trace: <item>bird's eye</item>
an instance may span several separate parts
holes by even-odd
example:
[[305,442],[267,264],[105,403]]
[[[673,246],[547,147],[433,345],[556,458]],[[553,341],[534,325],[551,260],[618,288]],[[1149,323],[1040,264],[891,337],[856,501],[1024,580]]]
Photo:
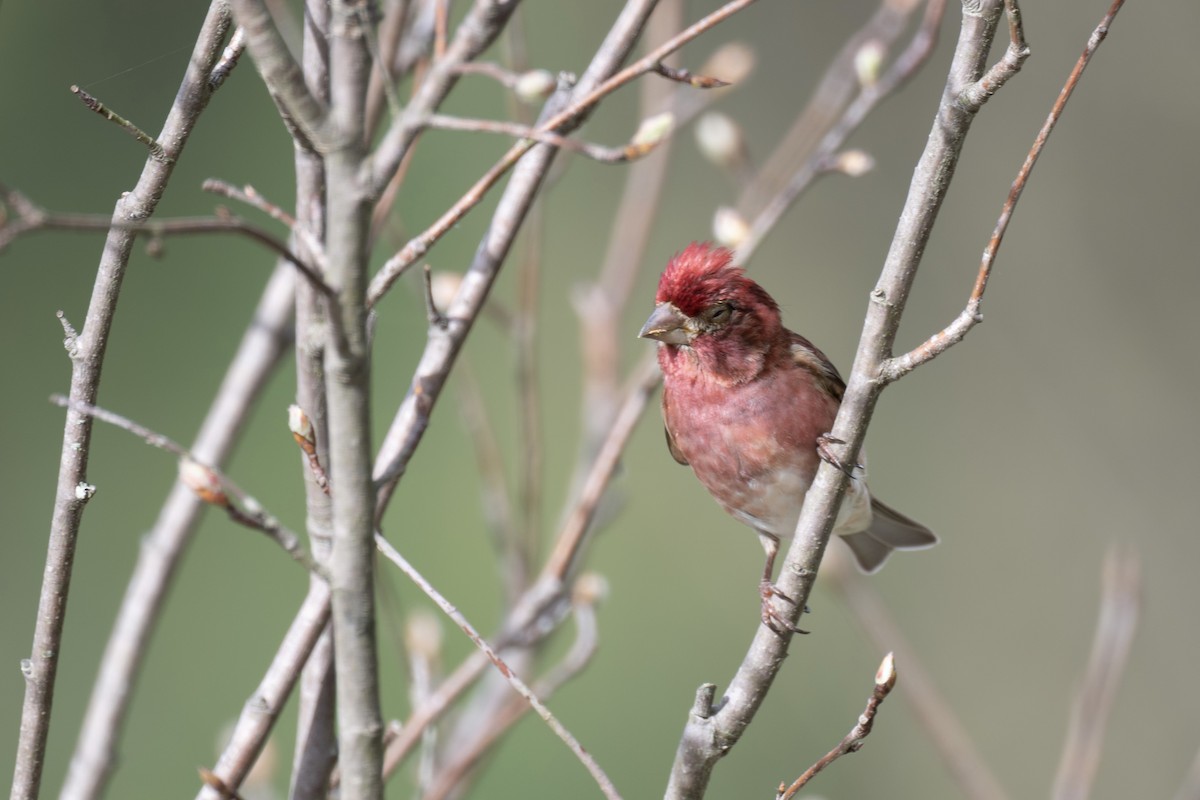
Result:
[[726,321],[732,313],[733,307],[731,303],[726,302],[717,305],[709,309],[707,315],[709,322],[721,323]]

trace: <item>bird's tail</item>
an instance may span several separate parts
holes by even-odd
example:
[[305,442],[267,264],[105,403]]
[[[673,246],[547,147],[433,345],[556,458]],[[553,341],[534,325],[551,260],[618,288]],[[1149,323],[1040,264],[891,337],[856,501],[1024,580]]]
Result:
[[870,574],[879,570],[893,550],[916,550],[931,547],[939,541],[937,536],[925,526],[898,512],[877,499],[871,498],[872,522],[867,530],[842,536],[852,551],[859,566],[865,573]]

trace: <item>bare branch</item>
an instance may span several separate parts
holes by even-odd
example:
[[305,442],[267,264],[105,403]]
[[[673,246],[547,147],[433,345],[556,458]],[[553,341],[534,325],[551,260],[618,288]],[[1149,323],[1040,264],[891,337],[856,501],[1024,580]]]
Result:
[[679,68],[673,68],[659,62],[652,67],[651,71],[672,81],[685,84],[697,89],[708,89],[725,87],[731,84],[719,78],[695,74],[685,69]]
[[945,0],[929,0],[921,23],[904,52],[896,58],[881,77],[860,84],[859,92],[820,140],[799,169],[753,220],[746,238],[737,243],[737,255],[743,262],[747,260],[768,233],[817,177],[835,170],[834,155],[877,106],[905,85],[923,66],[933,52],[945,6]]
[[[144,220],[153,214],[194,125],[213,93],[207,81],[231,24],[227,7],[221,0],[213,0],[202,26],[184,77],[159,137],[165,159],[148,158],[136,186],[117,201],[106,241],[83,329],[72,349],[71,399],[82,403],[96,401],[104,358],[124,272],[133,244],[133,235],[119,226]],[[69,411],[65,425],[47,555],[28,669],[12,787],[13,798],[36,798],[39,792],[52,707],[57,666],[63,652],[62,635],[77,536],[86,499],[77,493],[77,487],[87,484],[91,422],[88,418]],[[88,775],[88,780],[103,783],[107,764]],[[72,780],[79,768],[74,761],[64,791],[78,787]],[[91,797],[90,793],[79,792],[75,797]]]
[[147,134],[133,123],[118,114],[96,98],[76,85],[71,85],[70,90],[73,94],[77,95],[86,107],[115,124],[135,139],[148,147],[152,158],[161,161],[166,158],[163,148],[153,137]]
[[[298,536],[280,524],[276,518],[265,511],[259,502],[219,470],[199,462],[183,447],[169,438],[114,412],[90,404],[71,400],[63,395],[52,395],[50,401],[54,404],[105,422],[142,438],[147,444],[171,453],[180,458],[180,481],[205,502],[224,509],[234,522],[264,533],[283,548],[295,560],[311,572],[322,576],[324,571],[300,544]],[[234,504],[229,497],[230,493],[239,500],[242,507]]]
[[315,269],[289,248],[287,244],[267,231],[227,212],[211,217],[187,217],[139,222],[114,222],[111,218],[100,215],[59,213],[49,212],[34,205],[18,192],[0,186],[8,203],[18,211],[18,216],[0,226],[0,250],[4,249],[18,236],[42,230],[99,231],[120,231],[129,233],[132,238],[140,233],[156,238],[167,236],[225,233],[237,233],[256,241],[287,261],[308,281],[323,294],[330,295],[332,291]]
[[1090,655],[1081,686],[1073,704],[1064,748],[1050,797],[1054,800],[1083,800],[1089,797],[1098,767],[1109,716],[1130,652],[1141,609],[1141,569],[1136,553],[1132,548],[1111,547],[1106,555],[1103,568],[1100,608]]
[[875,647],[891,649],[905,666],[905,679],[901,688],[901,695],[907,699],[918,721],[965,798],[972,800],[1005,800],[1006,795],[993,771],[984,760],[951,705],[921,662],[915,648],[910,644],[872,583],[841,553],[830,553],[822,567],[829,585],[844,602]]
[[[647,55],[593,87],[582,83],[572,94],[572,101],[564,108],[538,124],[540,132],[564,134],[583,122],[585,116],[601,99],[630,81],[649,71],[665,57],[735,13],[750,5],[755,0],[733,0],[692,25]],[[534,146],[534,141],[518,142],[492,167],[438,220],[386,262],[373,279],[368,294],[369,304],[374,305],[403,273],[485,196],[486,192],[527,152]]]
[[302,71],[290,52],[279,30],[262,0],[232,0],[231,5],[238,24],[245,32],[246,46],[254,60],[257,69],[288,127],[297,134],[305,145],[322,153],[328,148],[326,126],[328,110],[309,90]]
[[1002,59],[991,67],[983,77],[963,90],[958,99],[964,109],[974,112],[979,110],[988,99],[1014,75],[1019,71],[1030,52],[1024,37],[1020,8],[1016,0],[1006,0],[1005,9],[1009,24],[1010,41]]
[[235,31],[224,51],[220,60],[214,67],[209,76],[209,85],[214,91],[220,87],[232,71],[236,67],[245,48],[245,30],[239,26]]
[[491,45],[516,7],[518,0],[477,0],[459,25],[452,40],[441,57],[436,58],[402,114],[394,120],[372,156],[370,188],[372,196],[377,196],[390,181],[421,128],[421,120],[441,104],[460,76],[458,66],[472,60]]
[[612,800],[619,800],[619,795],[610,780],[596,761],[515,673],[508,667],[495,650],[487,644],[465,617],[413,568],[387,540],[377,534],[376,544],[380,552],[392,562],[438,605],[488,658],[512,688],[520,694],[563,742],[567,745],[589,772],[606,797]]
[[[271,729],[285,706],[303,666],[316,646],[330,616],[329,587],[320,581],[310,584],[307,595],[260,684],[244,705],[231,738],[212,770],[225,786],[235,789],[241,785],[256,760]],[[223,796],[209,783],[197,794],[197,800],[215,800]]]
[[[326,268],[323,245],[307,226],[300,225],[294,217],[282,208],[266,199],[252,186],[248,184],[240,188],[219,179],[210,178],[204,181],[201,188],[205,191],[221,195],[244,203],[260,210],[288,227],[294,235],[301,239],[311,255],[316,271],[323,274]],[[327,286],[325,290],[315,287],[324,294],[331,294]]]
[[847,106],[861,91],[864,81],[858,65],[865,49],[883,55],[908,27],[908,22],[921,0],[880,0],[877,9],[846,41],[832,60],[813,90],[811,97],[769,157],[764,161],[750,181],[743,187],[735,206],[743,215],[756,216],[771,198],[778,195],[786,181],[790,179],[810,157],[818,142],[844,113]]
[[[548,144],[583,155],[599,162],[612,164],[628,162],[646,155],[665,139],[671,127],[650,126],[651,133],[637,136],[628,144],[621,147],[609,147],[581,141],[516,123],[496,120],[470,119],[434,114],[426,120],[428,127],[436,129],[500,134]],[[647,119],[645,126],[652,121]]]
[[[443,766],[437,780],[422,796],[422,800],[442,800],[461,787],[464,779],[480,762],[483,758],[518,721],[523,718],[531,707],[522,698],[514,696],[498,715],[494,716],[488,729],[480,734],[464,752],[454,751],[453,759]],[[590,662],[598,647],[598,628],[595,616],[594,599],[579,599],[578,585],[572,606],[576,629],[576,637],[567,653],[549,672],[535,683],[532,690],[537,697],[548,700],[556,690],[580,673]],[[580,584],[592,583],[585,574],[580,580]],[[600,582],[599,576],[590,576]]]
[[[982,321],[981,306],[997,253],[1017,204],[1033,169],[1047,141],[1092,57],[1106,36],[1110,25],[1125,0],[1115,0],[1089,39],[1085,48],[1067,79],[1046,120],[1039,131],[1011,187],[991,237],[984,250],[980,266],[972,292],[963,311],[946,327],[909,352],[886,360],[880,367],[880,379],[886,383],[895,381],[962,341],[970,330]],[[1019,27],[1013,33],[1014,43],[1019,35]],[[1010,52],[1016,45],[1010,44]]]
[[875,686],[864,711],[855,725],[837,746],[815,763],[783,791],[778,793],[777,800],[789,800],[814,777],[821,771],[843,755],[858,752],[863,746],[873,727],[873,723],[879,707],[895,686],[897,678],[893,653],[888,653],[879,667],[875,679]]
[[[879,363],[889,349],[924,246],[950,180],[973,115],[953,103],[963,87],[975,81],[982,73],[998,20],[999,0],[990,0],[992,13],[965,15],[942,102],[925,150],[917,166],[897,231],[865,322],[863,335],[832,435],[848,443],[842,459],[854,463],[880,388],[874,378]],[[666,792],[667,799],[702,797],[716,762],[730,751],[753,719],[784,660],[791,637],[789,632],[778,633],[760,625],[719,709],[705,718],[692,714],[685,727]],[[812,588],[849,477],[843,471],[823,462],[806,496],[796,532],[777,584],[780,591],[795,602],[775,609],[784,623],[794,627]]]
[[542,571],[543,577],[565,581],[577,567],[578,560],[597,507],[617,466],[621,454],[629,437],[661,381],[656,358],[650,352],[635,370],[624,402],[615,417],[607,438],[603,441],[583,485],[575,507],[571,510]]
[[[194,493],[178,482],[168,497],[150,534],[145,538],[104,653],[72,760],[64,795],[76,798],[99,798],[117,758],[117,742],[151,633],[161,613],[168,585],[194,531],[204,505]],[[291,340],[288,329],[296,286],[295,271],[287,264],[275,269],[191,449],[196,458],[212,465],[226,461],[240,432]]]

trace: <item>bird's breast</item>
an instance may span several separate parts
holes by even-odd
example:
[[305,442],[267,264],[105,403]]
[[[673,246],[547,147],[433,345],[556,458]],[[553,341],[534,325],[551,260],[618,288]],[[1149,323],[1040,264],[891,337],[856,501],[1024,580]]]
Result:
[[733,386],[718,384],[701,376],[668,376],[664,386],[664,419],[677,448],[692,467],[698,479],[729,513],[752,527],[782,537],[792,535],[806,493],[819,463],[816,448],[817,437],[831,429],[837,403],[795,372]]

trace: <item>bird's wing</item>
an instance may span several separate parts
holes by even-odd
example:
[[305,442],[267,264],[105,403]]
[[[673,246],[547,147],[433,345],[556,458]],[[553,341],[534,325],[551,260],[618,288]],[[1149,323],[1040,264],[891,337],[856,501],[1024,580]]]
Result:
[[[677,463],[685,466],[689,465],[689,462],[677,445],[669,428],[664,424],[664,432],[668,448],[671,455]],[[670,393],[668,387],[664,386],[662,397],[662,412],[664,421],[670,418],[667,410],[670,402]]]
[[664,431],[666,440],[670,453],[676,462],[682,465],[689,465],[689,462],[678,448],[669,429],[664,426]]
[[810,373],[821,388],[840,402],[846,388],[845,383],[833,363],[815,346],[803,336],[789,331],[791,352],[796,365]]

